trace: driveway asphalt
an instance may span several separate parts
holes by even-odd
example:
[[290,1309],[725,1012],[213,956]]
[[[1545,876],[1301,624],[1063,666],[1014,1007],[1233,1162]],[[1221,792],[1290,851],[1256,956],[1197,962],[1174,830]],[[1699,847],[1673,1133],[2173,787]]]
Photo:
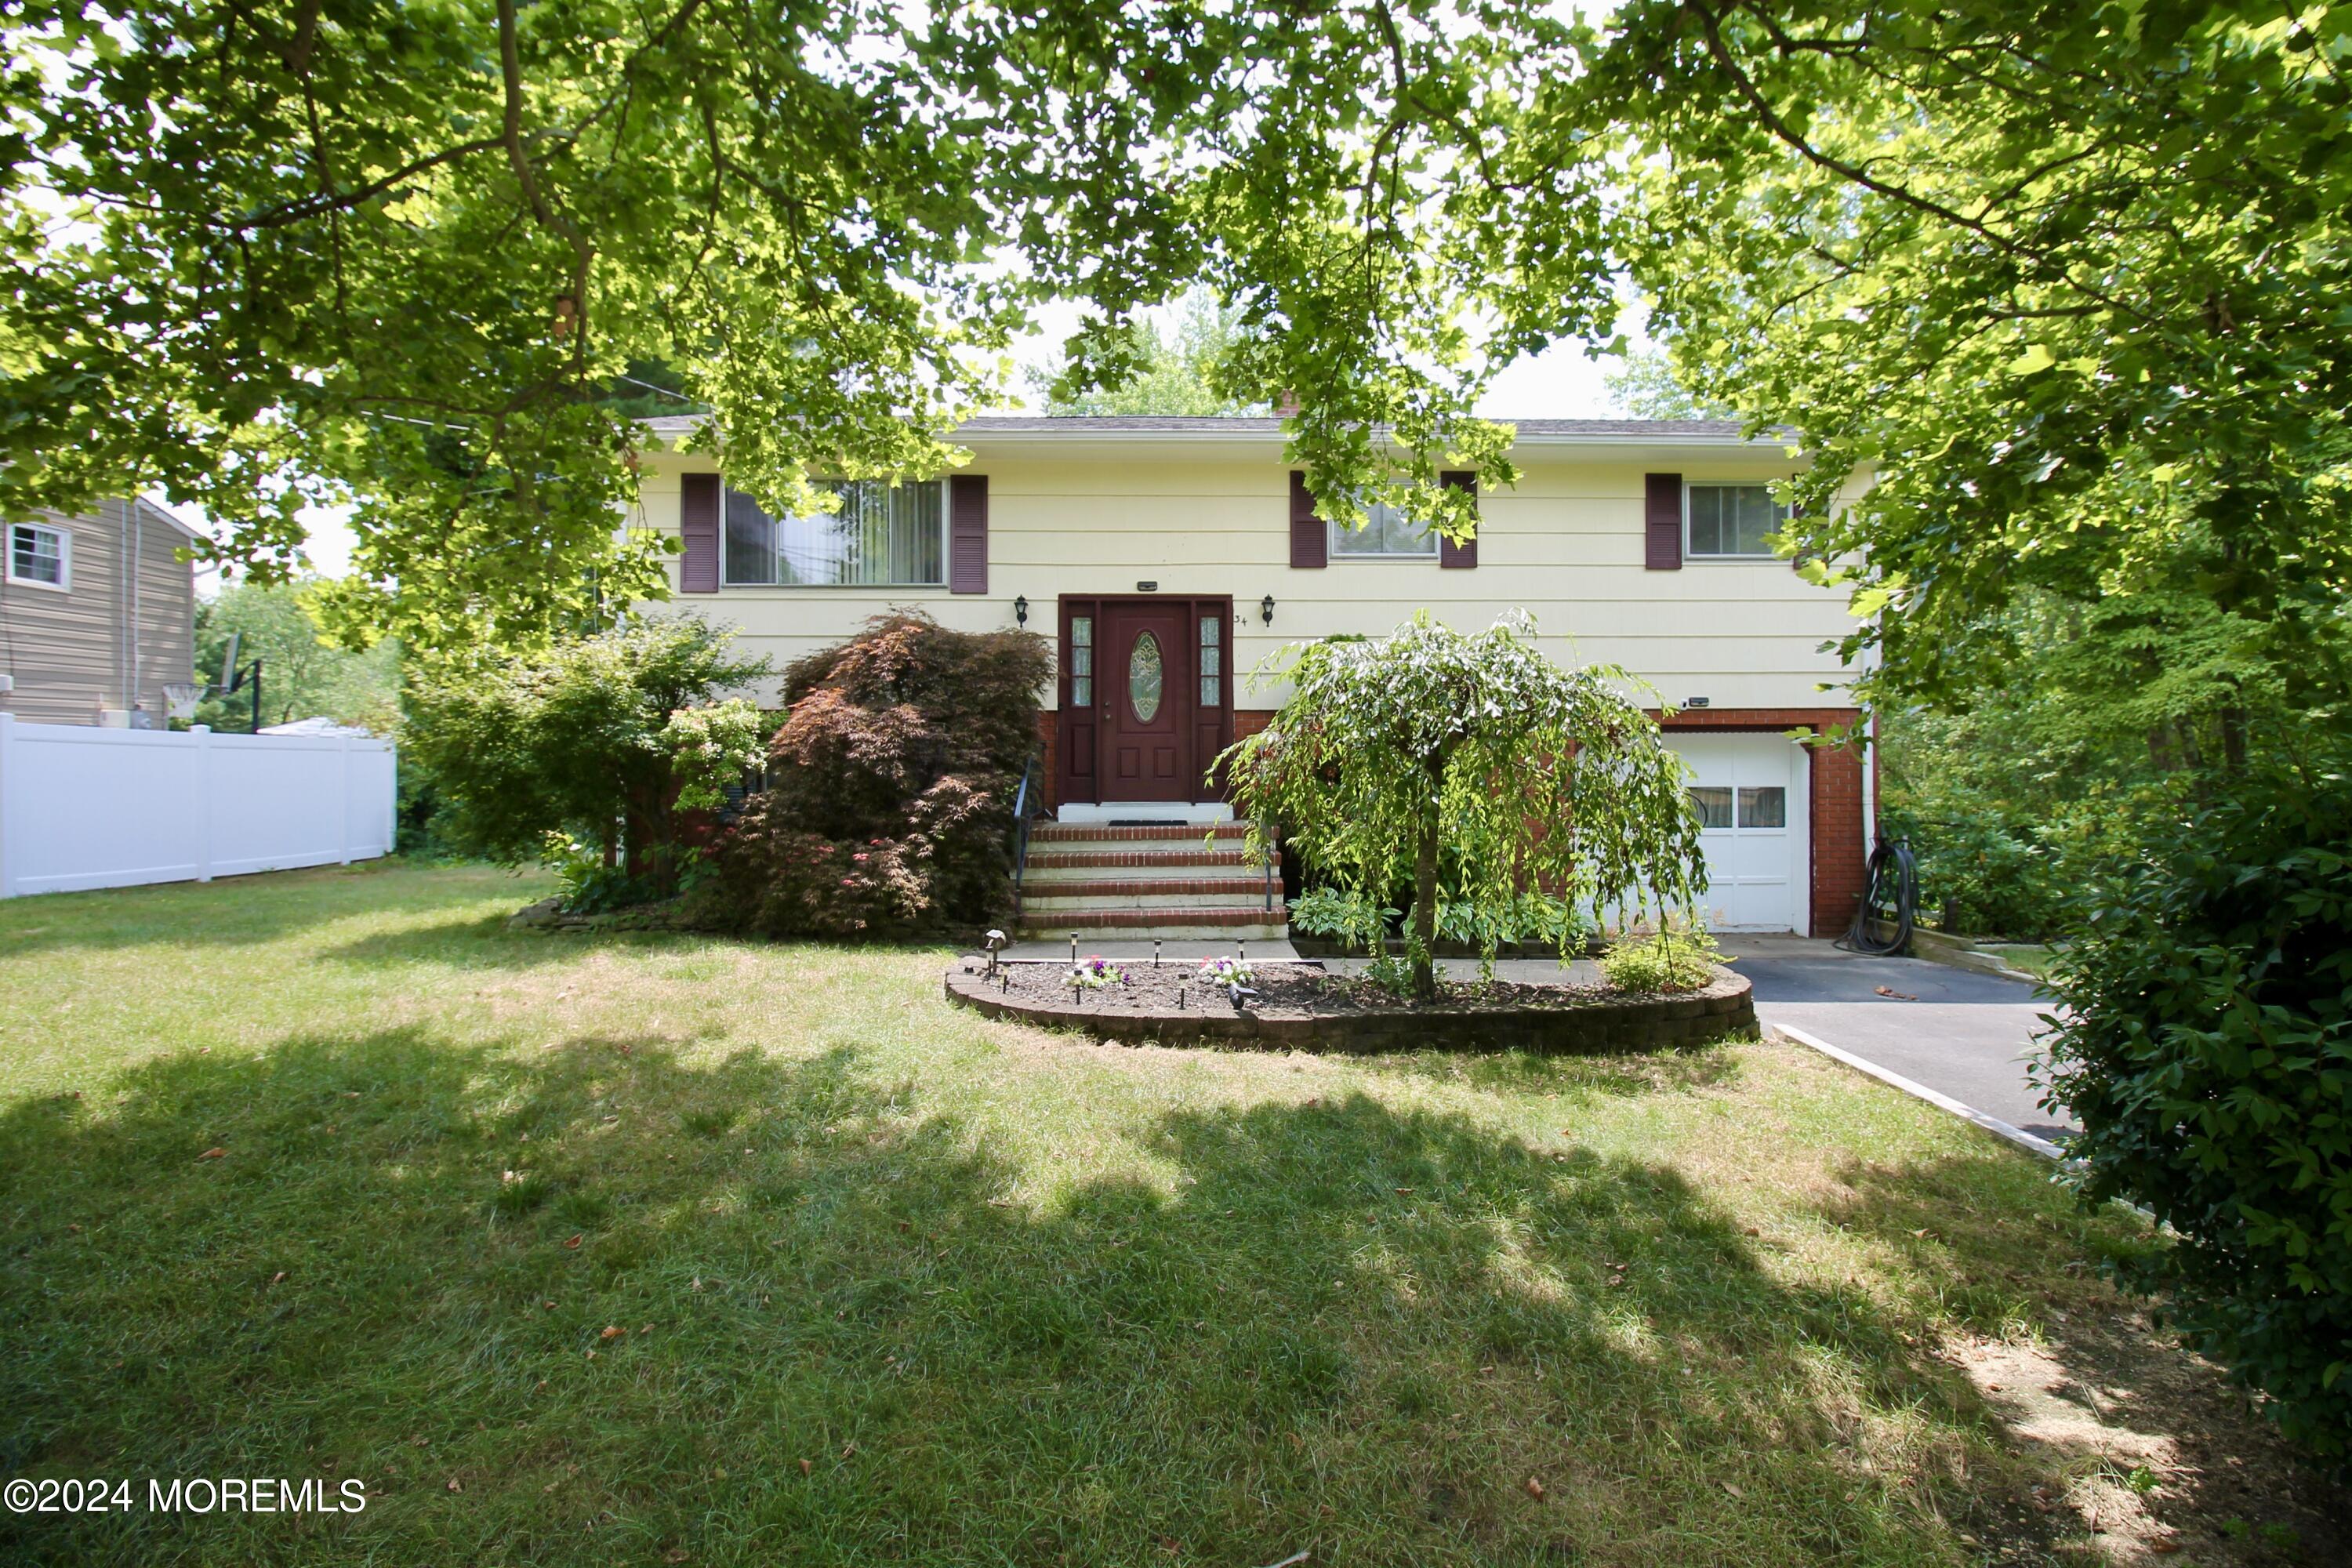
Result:
[[[2055,1005],[2030,984],[1916,959],[1869,957],[1843,952],[1825,940],[1726,934],[1718,943],[1737,972],[1749,976],[1759,1022],[1787,1026],[2037,1138],[2063,1143],[2074,1123],[2040,1107],[2025,1071],[2042,1014]],[[1495,965],[1499,979],[1591,984],[1600,978],[1596,965],[1579,961],[1565,976],[1556,961],[1504,961]],[[1361,969],[1361,961],[1326,959],[1326,966],[1340,973]],[[1475,973],[1475,964],[1457,961],[1447,967],[1458,973]]]
[[2053,1002],[2026,983],[1914,959],[1868,957],[1843,952],[1824,942],[1790,938],[1726,938],[1722,944],[1738,971],[1750,976],[1759,1019],[1795,1028],[2040,1138],[2062,1143],[2075,1125],[2042,1106],[2026,1079],[2026,1060]]

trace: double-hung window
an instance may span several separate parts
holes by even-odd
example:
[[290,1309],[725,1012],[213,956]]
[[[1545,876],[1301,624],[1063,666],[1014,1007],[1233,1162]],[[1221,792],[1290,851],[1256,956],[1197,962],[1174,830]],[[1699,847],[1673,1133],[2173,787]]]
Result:
[[1336,558],[1434,558],[1438,552],[1438,536],[1392,505],[1378,501],[1366,503],[1367,522],[1361,529],[1349,529],[1336,522],[1330,523],[1330,554]]
[[1769,486],[1759,484],[1692,484],[1686,488],[1686,553],[1692,557],[1772,557],[1775,553],[1769,537],[1777,532],[1788,517],[1788,510],[1773,500]]
[[945,584],[946,483],[938,480],[893,484],[886,480],[828,481],[820,487],[839,498],[838,510],[803,517],[773,517],[751,497],[730,489],[724,493],[723,582],[729,585],[939,586]]
[[61,528],[34,523],[17,523],[10,526],[5,575],[10,582],[64,590],[70,588],[70,534]]

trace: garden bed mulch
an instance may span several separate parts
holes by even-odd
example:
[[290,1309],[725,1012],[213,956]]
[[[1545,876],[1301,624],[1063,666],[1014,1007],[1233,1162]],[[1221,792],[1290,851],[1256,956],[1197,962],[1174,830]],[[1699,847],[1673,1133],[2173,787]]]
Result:
[[1594,1050],[1654,1048],[1752,1033],[1756,1024],[1748,980],[1721,968],[1704,988],[1675,994],[1633,994],[1605,985],[1471,982],[1442,983],[1436,998],[1419,1001],[1394,996],[1366,980],[1332,975],[1315,963],[1260,963],[1239,1005],[1222,985],[1204,984],[1192,964],[1125,963],[1121,984],[1073,990],[1064,963],[1008,963],[992,978],[984,959],[971,958],[947,974],[948,998],[985,1013],[1122,1039],[1210,1038],[1364,1050],[1433,1047]]

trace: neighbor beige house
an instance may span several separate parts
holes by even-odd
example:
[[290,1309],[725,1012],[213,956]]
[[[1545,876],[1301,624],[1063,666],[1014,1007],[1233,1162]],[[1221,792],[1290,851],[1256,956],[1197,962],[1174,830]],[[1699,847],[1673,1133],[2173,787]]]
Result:
[[5,563],[0,563],[0,672],[11,678],[0,709],[23,720],[47,723],[164,725],[164,685],[189,681],[194,658],[193,565],[179,553],[195,536],[166,510],[142,500],[100,501],[77,516],[46,512],[6,525]]
[[1744,440],[1736,424],[1694,421],[1520,421],[1514,453],[1519,483],[1479,496],[1476,542],[1459,550],[1385,512],[1357,532],[1319,519],[1273,418],[986,417],[959,429],[971,463],[935,481],[846,486],[838,515],[781,521],[726,485],[716,460],[674,450],[692,420],[653,420],[637,521],[678,539],[675,583],[681,603],[740,629],[744,647],[782,664],[853,634],[869,616],[907,605],[963,630],[1026,626],[1056,641],[1058,672],[1041,737],[1050,800],[1064,824],[1198,822],[1223,812],[1206,770],[1222,747],[1263,724],[1286,693],[1251,678],[1285,644],[1344,633],[1381,635],[1420,609],[1466,630],[1524,608],[1556,659],[1619,664],[1642,683],[1695,773],[1721,927],[1822,932],[1843,929],[1859,897],[1871,800],[1859,751],[1794,744],[1789,735],[1851,723],[1850,673],[1823,645],[1853,629],[1842,595],[1811,585],[1761,542],[1778,521],[1767,487],[1798,462],[1780,442]]

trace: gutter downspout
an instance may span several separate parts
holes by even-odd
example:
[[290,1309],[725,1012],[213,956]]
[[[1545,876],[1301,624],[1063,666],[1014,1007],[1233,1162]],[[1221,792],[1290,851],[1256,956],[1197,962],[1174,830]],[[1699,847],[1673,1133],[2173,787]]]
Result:
[[1867,710],[1864,726],[1865,748],[1861,784],[1863,825],[1865,851],[1876,841],[1877,778],[1879,752],[1877,714],[1874,708]]
[[125,709],[135,712],[138,708],[142,676],[140,619],[142,606],[140,577],[142,552],[142,526],[143,520],[139,514],[135,501],[126,499],[122,503],[126,520],[126,581],[128,584],[128,614],[125,641],[129,655],[129,685],[124,693]]

